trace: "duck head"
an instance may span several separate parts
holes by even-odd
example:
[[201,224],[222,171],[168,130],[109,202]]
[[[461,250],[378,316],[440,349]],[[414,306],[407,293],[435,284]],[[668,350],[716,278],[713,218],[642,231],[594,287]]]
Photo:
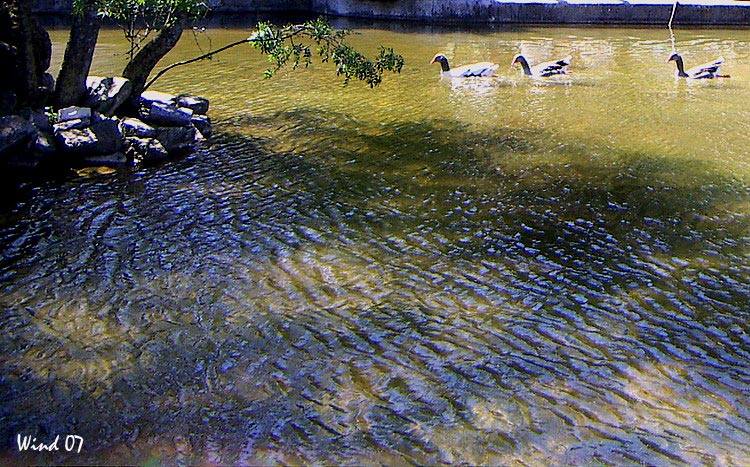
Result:
[[430,64],[432,64],[436,62],[439,62],[441,66],[441,71],[446,72],[450,70],[448,60],[444,55],[440,54],[436,54],[430,62]]
[[684,70],[684,65],[682,57],[676,51],[669,56],[667,63],[674,61],[676,63],[678,71],[677,70],[677,75],[681,77],[688,77]]

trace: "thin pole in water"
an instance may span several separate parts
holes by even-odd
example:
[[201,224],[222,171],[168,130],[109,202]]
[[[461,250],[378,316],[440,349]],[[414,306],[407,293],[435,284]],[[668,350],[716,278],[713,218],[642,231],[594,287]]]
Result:
[[675,36],[672,27],[672,25],[678,2],[679,1],[675,0],[672,9],[671,14],[668,25],[669,30],[670,34],[671,48],[672,46],[672,53],[676,53],[675,40]]

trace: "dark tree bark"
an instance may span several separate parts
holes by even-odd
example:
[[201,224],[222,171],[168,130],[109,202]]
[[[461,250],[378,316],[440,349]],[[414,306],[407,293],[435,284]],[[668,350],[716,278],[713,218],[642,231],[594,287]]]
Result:
[[13,93],[16,100],[15,107],[36,107],[43,106],[48,95],[40,91],[40,86],[44,80],[43,76],[49,66],[51,54],[51,44],[48,33],[31,17],[29,10],[24,3],[17,0],[1,0],[0,5],[0,58],[3,64],[7,66],[0,75],[0,91]]
[[79,104],[86,95],[86,81],[91,65],[101,23],[97,15],[95,0],[88,0],[82,12],[74,15],[69,38],[66,48],[62,65],[56,82],[54,101],[58,108]]
[[182,34],[186,19],[184,16],[179,18],[173,25],[166,27],[160,31],[158,35],[144,46],[140,50],[124,69],[123,76],[131,81],[133,88],[131,93],[130,104],[133,108],[137,108],[139,96],[143,92],[145,84],[150,74],[158,63],[178,42]]

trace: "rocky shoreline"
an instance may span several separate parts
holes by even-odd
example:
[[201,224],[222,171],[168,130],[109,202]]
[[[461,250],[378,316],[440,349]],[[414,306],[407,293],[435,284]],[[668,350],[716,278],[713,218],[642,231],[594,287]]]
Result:
[[208,116],[209,100],[188,94],[174,95],[156,91],[145,91],[138,97],[139,108],[129,112],[121,112],[123,105],[130,99],[131,86],[126,78],[89,76],[87,80],[88,95],[84,106],[67,107],[52,113],[50,108],[29,111],[21,115],[0,116],[0,159],[8,168],[31,169],[62,166],[74,168],[105,166],[110,167],[122,167],[154,162],[190,152],[200,143],[211,136],[211,122]]

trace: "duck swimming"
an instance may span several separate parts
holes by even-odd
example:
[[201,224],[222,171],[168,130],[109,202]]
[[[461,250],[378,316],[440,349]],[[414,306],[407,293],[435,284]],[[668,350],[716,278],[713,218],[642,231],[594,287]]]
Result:
[[691,68],[685,71],[684,64],[681,54],[674,53],[668,58],[667,62],[675,61],[677,68],[676,77],[682,77],[690,79],[701,79],[728,78],[729,76],[720,74],[720,69],[725,60],[721,57],[720,57],[714,61],[705,63]]
[[482,77],[492,76],[495,71],[499,68],[499,65],[489,62],[480,62],[472,64],[460,66],[456,68],[451,69],[447,58],[442,54],[436,54],[429,64],[437,62],[441,64],[441,75],[453,78]]
[[538,78],[541,77],[547,77],[567,73],[566,69],[570,64],[572,57],[570,55],[562,59],[540,63],[533,66],[530,66],[526,58],[523,55],[519,54],[512,59],[511,66],[519,62],[525,75]]

